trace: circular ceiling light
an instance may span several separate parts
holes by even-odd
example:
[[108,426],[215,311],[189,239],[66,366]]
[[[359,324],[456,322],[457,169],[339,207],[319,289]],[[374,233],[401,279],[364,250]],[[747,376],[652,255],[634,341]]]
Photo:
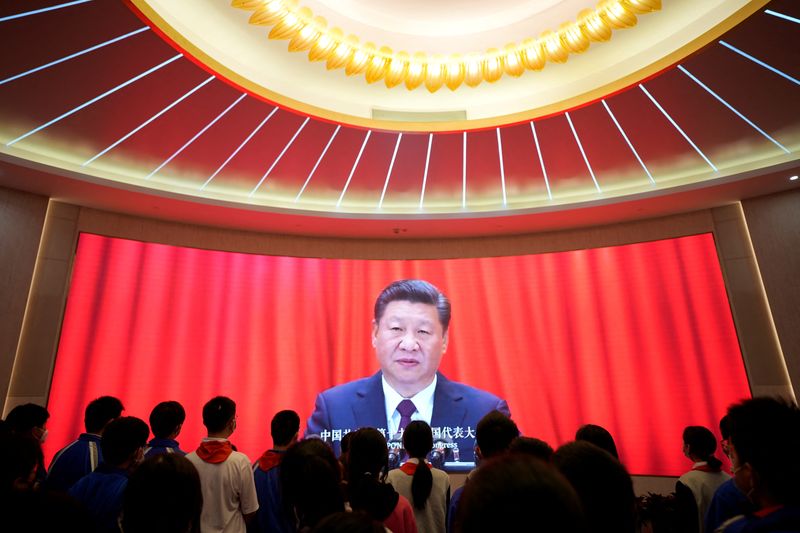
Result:
[[309,61],[325,61],[328,70],[343,69],[348,76],[363,74],[368,84],[383,80],[388,89],[402,85],[411,91],[423,85],[432,93],[446,85],[452,91],[463,85],[474,87],[484,82],[495,82],[505,75],[517,78],[527,70],[542,70],[547,62],[565,63],[570,55],[585,52],[592,42],[609,41],[614,30],[628,28],[637,25],[637,15],[659,10],[662,0],[603,0],[593,9],[582,9],[575,20],[562,23],[556,30],[546,30],[537,38],[527,38],[518,43],[510,43],[505,46],[467,54],[431,55],[421,51],[411,54],[405,51],[395,52],[388,46],[379,46],[371,42],[362,43],[356,35],[346,34],[340,27],[329,27],[325,18],[314,14],[310,7],[300,6],[297,0],[232,0],[232,7],[253,11],[249,24],[271,26],[268,39],[289,41],[288,48],[290,52],[307,51]]

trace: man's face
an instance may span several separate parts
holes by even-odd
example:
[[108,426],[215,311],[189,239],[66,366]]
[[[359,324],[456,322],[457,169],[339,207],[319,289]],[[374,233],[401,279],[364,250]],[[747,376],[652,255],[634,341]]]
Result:
[[412,396],[430,384],[437,370],[447,344],[447,334],[443,329],[439,321],[437,309],[435,305],[398,300],[390,302],[386,307],[379,323],[373,323],[373,333],[372,342],[383,373],[387,381],[397,392],[406,397]]

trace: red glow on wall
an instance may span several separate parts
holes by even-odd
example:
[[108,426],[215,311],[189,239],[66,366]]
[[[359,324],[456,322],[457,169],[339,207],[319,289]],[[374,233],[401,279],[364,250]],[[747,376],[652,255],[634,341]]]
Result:
[[681,432],[686,425],[704,425],[715,430],[729,403],[751,396],[711,233],[639,244],[557,253],[497,258],[418,261],[336,260],[266,256],[195,249],[81,234],[77,252],[50,395],[50,437],[45,447],[48,459],[82,430],[83,408],[89,400],[107,393],[121,398],[128,414],[147,419],[151,408],[161,400],[178,400],[185,406],[188,417],[179,440],[185,450],[194,449],[204,433],[200,414],[204,402],[218,394],[232,397],[238,404],[238,428],[231,440],[253,460],[270,445],[269,422],[276,410],[291,408],[307,419],[318,391],[377,371],[377,363],[369,341],[373,300],[383,287],[395,279],[418,277],[433,282],[450,297],[453,307],[450,341],[441,369],[449,378],[492,391],[508,400],[514,419],[526,435],[540,437],[555,446],[572,439],[576,428],[588,422],[603,425],[615,436],[622,460],[633,474],[678,475],[691,466],[681,452]]

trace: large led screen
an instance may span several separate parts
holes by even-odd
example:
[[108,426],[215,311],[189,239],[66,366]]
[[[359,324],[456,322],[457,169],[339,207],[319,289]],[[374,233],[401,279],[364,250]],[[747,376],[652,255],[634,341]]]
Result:
[[[202,404],[215,395],[226,395],[237,401],[238,425],[231,441],[254,461],[270,445],[269,420],[280,409],[295,409],[306,424],[319,391],[377,373],[379,366],[372,344],[372,312],[376,295],[392,280],[422,278],[438,286],[453,303],[448,345],[439,368],[443,376],[504,398],[521,431],[556,446],[572,439],[577,428],[586,422],[604,426],[615,436],[621,459],[633,475],[678,475],[691,467],[681,452],[681,432],[686,425],[703,425],[715,430],[729,403],[751,396],[712,235],[706,234],[635,244],[556,253],[471,259],[423,260],[353,260],[283,257],[205,250],[80,234],[48,404],[52,416],[46,450],[48,458],[82,431],[83,407],[98,395],[115,395],[124,402],[127,414],[147,419],[151,408],[161,400],[177,400],[185,406],[188,416],[179,440],[184,449],[193,450],[203,435]],[[438,428],[468,438],[475,427]],[[338,430],[323,435],[329,441],[342,437]],[[472,450],[461,450],[462,461],[472,460]]]

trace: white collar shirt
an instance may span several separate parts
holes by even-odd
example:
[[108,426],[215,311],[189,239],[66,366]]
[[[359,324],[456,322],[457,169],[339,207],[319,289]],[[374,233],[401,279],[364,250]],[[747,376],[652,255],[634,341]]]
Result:
[[382,384],[385,400],[385,404],[387,423],[387,436],[393,436],[398,432],[401,416],[397,409],[398,406],[402,400],[409,399],[414,403],[416,410],[411,417],[412,420],[421,420],[430,425],[431,423],[434,400],[434,395],[438,379],[438,375],[435,375],[430,385],[420,391],[412,397],[406,398],[402,396],[392,388],[383,375],[382,377]]

